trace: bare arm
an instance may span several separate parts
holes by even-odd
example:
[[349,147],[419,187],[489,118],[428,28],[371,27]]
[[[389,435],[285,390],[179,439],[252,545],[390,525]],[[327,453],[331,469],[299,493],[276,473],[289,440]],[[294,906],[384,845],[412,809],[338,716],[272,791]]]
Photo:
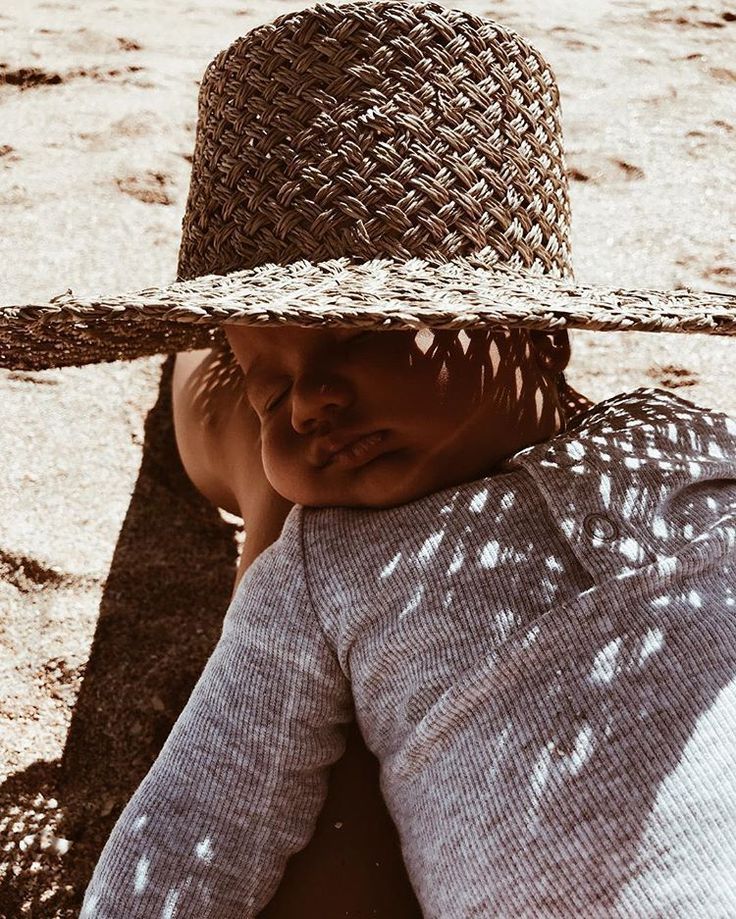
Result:
[[260,554],[278,539],[289,512],[293,506],[292,502],[287,501],[274,491],[265,479],[254,486],[247,498],[247,506],[243,508],[242,514],[246,531],[246,537],[237,568],[232,597],[236,592],[239,584],[246,571]]

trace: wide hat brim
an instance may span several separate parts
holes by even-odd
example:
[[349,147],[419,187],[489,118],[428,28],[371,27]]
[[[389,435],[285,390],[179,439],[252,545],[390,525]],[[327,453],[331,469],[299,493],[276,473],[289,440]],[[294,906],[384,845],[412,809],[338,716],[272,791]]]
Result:
[[0,367],[15,369],[39,369],[119,360],[224,345],[223,323],[265,326],[295,325],[305,327],[339,326],[392,329],[526,328],[540,330],[578,329],[736,335],[736,294],[682,288],[671,290],[613,288],[583,284],[506,265],[492,264],[481,253],[440,263],[417,258],[401,261],[385,258],[359,261],[344,257],[313,263],[305,259],[288,265],[268,264],[224,275],[210,275],[128,294],[78,299],[67,293],[44,305],[0,306]]

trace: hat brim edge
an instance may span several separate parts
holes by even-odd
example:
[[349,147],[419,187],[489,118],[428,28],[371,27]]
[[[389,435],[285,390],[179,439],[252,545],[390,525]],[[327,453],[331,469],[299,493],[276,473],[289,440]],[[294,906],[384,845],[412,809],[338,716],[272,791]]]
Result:
[[304,260],[285,265],[271,264],[223,275],[212,274],[133,292],[95,298],[76,298],[70,291],[44,304],[0,307],[0,366],[9,369],[37,369],[93,363],[208,347],[225,347],[223,324],[304,327],[338,326],[391,329],[527,328],[540,330],[573,329],[736,335],[736,294],[685,287],[670,290],[623,288],[587,284],[505,264],[490,265],[477,255],[440,263],[415,258],[402,262],[384,258],[358,262],[344,258],[315,263]]

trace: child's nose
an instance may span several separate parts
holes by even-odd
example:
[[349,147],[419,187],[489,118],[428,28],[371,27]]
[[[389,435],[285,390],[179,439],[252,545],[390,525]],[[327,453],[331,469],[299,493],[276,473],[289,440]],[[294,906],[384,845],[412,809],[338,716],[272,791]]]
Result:
[[354,398],[354,388],[346,377],[334,374],[326,375],[322,373],[309,380],[303,378],[294,382],[292,401],[292,425],[298,432],[306,432],[312,429],[316,423],[333,419],[335,415],[349,406]]

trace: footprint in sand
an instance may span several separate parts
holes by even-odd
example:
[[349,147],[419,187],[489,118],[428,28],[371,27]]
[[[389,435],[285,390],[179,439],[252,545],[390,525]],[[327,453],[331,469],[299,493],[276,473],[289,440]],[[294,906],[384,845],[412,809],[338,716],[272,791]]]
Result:
[[567,172],[568,178],[572,181],[600,184],[607,182],[639,180],[645,178],[645,171],[637,166],[624,160],[613,157],[606,157],[600,160],[593,160],[584,154],[573,153],[568,154],[568,167]]
[[[689,157],[700,160],[705,159],[713,160],[713,149],[720,139],[718,131],[704,131],[695,129],[686,132],[684,136],[690,141],[685,152]],[[725,125],[728,132],[730,126],[723,122],[718,123],[714,122],[714,126]]]
[[43,85],[57,85],[64,82],[64,77],[58,73],[49,73],[40,68],[28,67],[13,69],[9,68],[7,64],[0,64],[0,84],[16,86],[22,90]]
[[548,31],[551,33],[558,33],[562,35],[561,43],[566,47],[572,50],[581,50],[585,49],[596,50],[600,50],[600,46],[590,41],[577,37],[573,34],[576,30],[563,26],[555,26]]
[[700,382],[698,376],[693,371],[674,365],[655,365],[647,369],[646,374],[662,385],[671,388],[675,388],[692,386]]
[[113,55],[120,51],[132,51],[141,50],[141,45],[134,39],[127,36],[121,37],[113,37],[107,32],[85,27],[80,27],[75,30],[65,32],[62,37],[62,41],[68,50],[73,53],[75,59],[91,54],[96,55]]
[[736,82],[736,70],[724,67],[722,68],[710,68],[709,73],[716,81],[727,84],[734,83]]
[[55,589],[66,585],[79,584],[79,579],[66,574],[56,567],[49,567],[42,564],[34,558],[0,549],[0,577],[4,583],[10,584],[23,593],[33,592],[49,587]]
[[142,50],[142,46],[135,40],[123,37],[118,37],[117,42],[119,49],[125,51],[137,51]]
[[[68,71],[66,73],[50,72],[41,68],[33,67],[10,68],[7,63],[0,63],[0,86],[4,85],[16,87],[21,91],[45,86],[64,84],[73,79],[85,78],[100,82],[105,82],[118,78],[123,74],[136,73],[145,68],[138,66],[130,66],[105,70],[95,67],[85,69],[81,68]],[[135,81],[137,86],[152,85]],[[133,82],[127,80],[123,77],[123,82]]]
[[119,178],[115,180],[120,191],[147,204],[171,205],[175,200],[167,194],[166,187],[171,181],[171,177],[163,173],[149,171],[142,175]]
[[162,131],[162,121],[160,113],[145,110],[127,115],[113,122],[108,126],[99,131],[87,132],[79,132],[77,136],[87,144],[87,149],[95,151],[115,150],[127,143],[132,139],[148,136]]
[[581,50],[592,50],[599,51],[601,46],[582,39],[572,38],[568,38],[563,40],[563,45],[567,48],[574,51]]
[[663,8],[647,11],[643,18],[650,23],[675,25],[690,28],[723,28],[728,23],[734,21],[735,14],[728,12],[721,14],[720,18],[708,19],[697,18],[695,14],[700,8],[696,5],[691,5],[686,10],[693,15],[684,15],[681,8]]
[[623,177],[628,180],[639,179],[643,179],[645,176],[644,170],[635,165],[622,160],[612,159],[611,161],[615,167],[617,167]]
[[80,27],[76,31],[64,34],[65,46],[77,55],[81,53],[106,54],[113,54],[119,51],[142,51],[142,45],[136,40],[127,36],[112,37],[107,33],[84,27]]
[[21,157],[10,144],[0,144],[0,165],[7,166],[20,161]]
[[705,269],[702,276],[718,281],[722,281],[725,283],[736,280],[736,268],[725,260]]

